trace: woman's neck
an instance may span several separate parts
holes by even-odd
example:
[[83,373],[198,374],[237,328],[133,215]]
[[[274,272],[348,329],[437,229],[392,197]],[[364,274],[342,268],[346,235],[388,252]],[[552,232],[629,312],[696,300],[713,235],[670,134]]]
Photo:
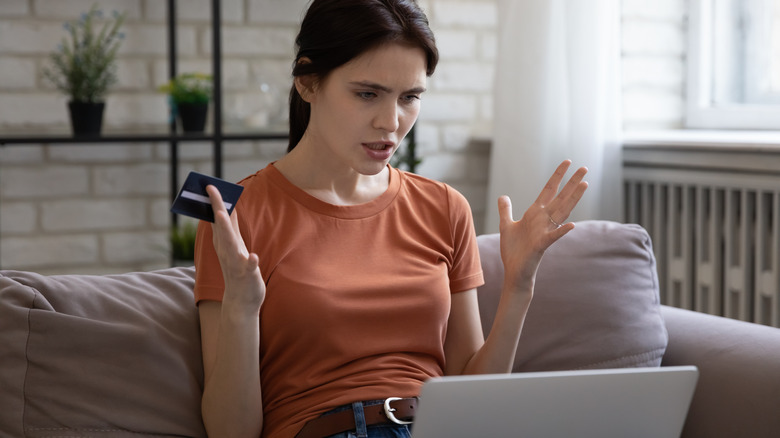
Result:
[[387,166],[379,173],[375,175],[364,175],[346,166],[341,166],[324,157],[318,157],[309,151],[312,149],[301,144],[273,164],[277,170],[291,183],[313,196],[325,202],[335,205],[357,205],[372,201],[383,194],[389,187],[390,170]]

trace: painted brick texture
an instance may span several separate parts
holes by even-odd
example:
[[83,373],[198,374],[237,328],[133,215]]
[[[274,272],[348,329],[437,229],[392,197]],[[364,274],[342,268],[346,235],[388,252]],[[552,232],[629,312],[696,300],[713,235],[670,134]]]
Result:
[[[0,269],[32,269],[44,273],[104,273],[159,268],[169,265],[166,237],[170,223],[169,150],[168,143],[114,143],[72,145],[48,144],[0,146]],[[417,172],[453,185],[471,201],[478,233],[482,228],[489,164],[493,82],[497,37],[497,0],[421,0],[437,37],[441,58],[437,73],[430,80],[417,129],[418,151],[423,161]],[[268,122],[283,123],[295,32],[307,0],[222,0],[223,112],[225,130],[254,128]],[[48,56],[65,35],[62,24],[88,10],[95,0],[0,0],[0,132],[68,132],[66,101],[41,75]],[[623,0],[624,111],[628,128],[671,127],[681,124],[682,108],[686,3],[682,0]],[[123,9],[128,13],[118,65],[119,82],[108,95],[104,129],[137,132],[164,130],[168,119],[167,98],[155,89],[167,80],[166,2],[158,0],[96,0],[103,10]],[[178,1],[177,40],[178,71],[211,72],[210,0]],[[237,181],[284,154],[285,142],[236,141],[224,143],[223,177]],[[213,173],[211,143],[187,143],[179,143],[179,182],[191,170]]]

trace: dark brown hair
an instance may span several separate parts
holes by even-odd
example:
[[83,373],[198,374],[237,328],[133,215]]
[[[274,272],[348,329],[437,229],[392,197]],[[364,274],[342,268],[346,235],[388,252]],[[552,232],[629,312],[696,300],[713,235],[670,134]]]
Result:
[[[427,18],[414,0],[313,0],[303,20],[296,41],[297,52],[292,73],[293,77],[311,75],[317,80],[322,80],[333,70],[367,51],[387,43],[395,42],[421,48],[425,52],[427,64],[425,73],[429,76],[434,72],[438,59],[438,51]],[[290,94],[288,151],[292,150],[301,139],[308,125],[310,116],[310,104],[304,101],[293,84]],[[305,57],[311,62],[298,62]]]

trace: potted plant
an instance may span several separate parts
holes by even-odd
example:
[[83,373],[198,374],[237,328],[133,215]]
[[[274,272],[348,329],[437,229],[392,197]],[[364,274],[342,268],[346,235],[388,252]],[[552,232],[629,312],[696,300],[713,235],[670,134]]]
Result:
[[178,120],[180,126],[184,132],[203,132],[205,127],[209,103],[211,99],[213,86],[211,75],[200,73],[182,73],[173,78],[167,83],[159,87],[160,91],[168,93],[172,112]]
[[[120,31],[125,18],[125,13],[114,12],[111,17],[106,17],[94,4],[90,10],[77,20],[66,22],[64,27],[68,35],[50,56],[51,66],[44,68],[43,74],[55,87],[69,97],[68,105],[73,135],[100,134],[106,94],[109,88],[117,82],[116,65],[116,55],[124,36]],[[102,21],[102,26],[97,25]]]
[[188,221],[171,227],[169,239],[171,254],[174,266],[190,266],[194,264],[194,249],[197,230],[197,223]]

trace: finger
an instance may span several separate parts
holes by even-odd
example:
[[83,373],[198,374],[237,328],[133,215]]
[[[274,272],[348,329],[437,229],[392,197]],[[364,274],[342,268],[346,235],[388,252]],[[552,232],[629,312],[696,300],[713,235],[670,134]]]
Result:
[[233,234],[233,228],[229,217],[220,193],[216,187],[212,185],[208,185],[206,188],[207,193],[211,202],[212,208],[214,215],[214,221],[213,226],[215,239],[218,238],[226,244],[235,240],[227,237]]
[[259,267],[259,257],[258,255],[254,253],[250,253],[248,257],[248,266],[252,269]]
[[[236,239],[242,240],[243,239],[241,235],[238,220],[238,215],[237,213],[235,214],[230,214],[230,219],[233,232],[235,235]],[[237,205],[233,212],[236,212],[238,208],[238,206]]]
[[571,164],[571,160],[564,160],[556,169],[549,179],[537,198],[536,202],[544,205],[553,200],[558,192],[561,183],[566,172]]
[[217,188],[213,185],[207,185],[206,190],[208,195],[211,202],[212,209],[216,217],[218,212],[225,212],[227,215],[227,210],[222,199],[221,194]]
[[543,206],[548,212],[553,220],[561,223],[565,222],[569,215],[581,198],[588,185],[583,179],[588,170],[586,167],[580,167],[574,174],[555,198]]
[[236,237],[241,238],[239,231],[237,215],[228,213],[220,192],[214,185],[207,185],[206,189],[209,196],[216,221],[217,216],[222,216],[223,214],[229,216],[229,221],[232,230]]
[[588,187],[588,183],[584,181],[579,182],[574,191],[569,197],[565,198],[563,206],[562,211],[566,213],[566,218],[570,214],[579,202],[583,196]]
[[580,184],[583,180],[588,171],[587,167],[580,167],[572,176],[567,182],[557,197],[564,199],[572,195],[578,189]]
[[511,200],[508,196],[504,195],[498,198],[499,225],[501,229],[502,228],[514,222],[512,215],[512,207]]
[[575,224],[571,222],[563,224],[559,227],[551,231],[550,240],[550,245],[558,240],[573,229],[575,228]]

